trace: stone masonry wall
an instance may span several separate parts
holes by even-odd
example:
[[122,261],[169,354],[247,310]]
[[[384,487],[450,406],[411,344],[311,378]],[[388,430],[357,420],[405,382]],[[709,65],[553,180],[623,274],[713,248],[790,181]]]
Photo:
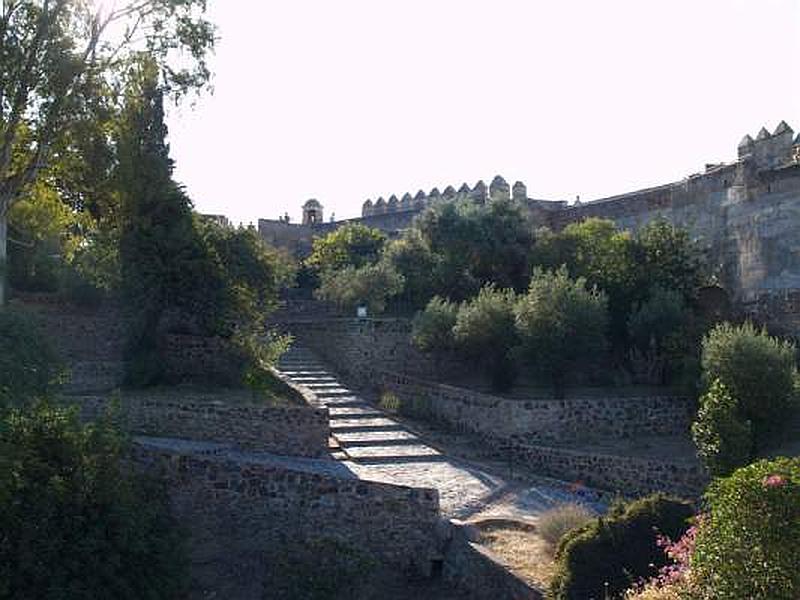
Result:
[[263,572],[268,557],[280,554],[283,548],[302,546],[319,539],[334,540],[398,570],[414,569],[426,572],[438,554],[437,530],[440,522],[437,491],[430,489],[417,489],[293,469],[280,465],[262,464],[212,455],[200,456],[167,447],[145,443],[137,445],[134,454],[135,464],[165,477],[175,513],[190,533],[192,588],[196,598],[216,597],[259,600],[270,595],[264,589]]
[[[178,400],[126,398],[120,402],[118,418],[122,427],[128,431],[136,434],[226,443],[250,450],[262,451],[291,456],[318,457],[327,453],[329,430],[328,410],[324,408],[302,407],[277,407],[249,405],[223,405],[218,403]],[[104,397],[83,397],[80,406],[82,419],[94,419],[108,409],[111,401]]]
[[505,440],[512,443],[560,443],[601,439],[629,438],[641,435],[679,435],[687,433],[692,416],[692,405],[686,397],[623,397],[520,400],[503,398],[449,385],[430,382],[395,372],[384,371],[378,374],[375,380],[382,390],[390,391],[402,398],[424,401],[424,411],[434,420],[442,422],[454,429]]
[[710,481],[698,463],[675,462],[666,460],[585,452],[566,448],[517,443],[508,446],[512,459],[538,473],[622,493],[628,496],[646,495],[655,492],[666,492],[685,497],[697,497]]

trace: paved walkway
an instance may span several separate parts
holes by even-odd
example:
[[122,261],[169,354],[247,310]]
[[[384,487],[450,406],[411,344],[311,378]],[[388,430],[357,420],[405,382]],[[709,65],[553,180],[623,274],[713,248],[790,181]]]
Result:
[[294,347],[280,360],[279,369],[295,383],[312,390],[330,412],[332,436],[340,449],[332,455],[357,476],[363,479],[417,487],[435,488],[439,491],[441,509],[444,516],[461,518],[490,517],[529,519],[557,503],[579,499],[564,485],[544,480],[535,484],[508,481],[494,470],[478,464],[453,457],[428,443],[397,420],[364,400],[354,391],[341,384],[333,373],[307,349]]

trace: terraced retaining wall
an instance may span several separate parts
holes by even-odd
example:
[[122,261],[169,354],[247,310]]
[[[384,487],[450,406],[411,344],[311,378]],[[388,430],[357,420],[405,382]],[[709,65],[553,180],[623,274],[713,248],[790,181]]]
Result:
[[[235,460],[225,456],[198,455],[147,443],[135,446],[134,463],[165,477],[176,516],[189,531],[194,598],[216,597],[255,600],[271,597],[265,589],[264,573],[270,557],[279,556],[283,548],[301,547],[317,540],[333,540],[340,545],[395,569],[429,572],[432,559],[438,558],[437,530],[440,526],[438,495],[436,490],[411,488],[336,476],[329,474],[254,462],[245,457]],[[284,561],[295,570],[311,567],[291,564],[291,555],[283,554]]]
[[443,422],[455,429],[506,440],[512,443],[560,443],[601,439],[620,439],[646,435],[678,435],[687,433],[692,416],[692,405],[686,397],[616,397],[520,400],[503,398],[449,385],[427,381],[391,371],[375,371],[372,381],[379,383],[381,389],[393,392],[401,398],[412,399],[417,403],[417,410],[426,412],[429,419]]
[[[316,457],[327,453],[329,430],[328,410],[324,408],[304,407],[279,407],[248,405],[227,405],[219,403],[181,400],[126,398],[119,402],[118,418],[122,427],[136,434],[228,443],[247,449],[293,456]],[[85,419],[93,419],[109,408],[110,399],[99,397],[81,397],[81,416]]]

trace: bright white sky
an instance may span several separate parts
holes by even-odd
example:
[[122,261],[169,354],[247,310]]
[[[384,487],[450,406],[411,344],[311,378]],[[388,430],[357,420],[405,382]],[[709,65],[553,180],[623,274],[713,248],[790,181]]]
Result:
[[489,182],[495,174],[526,182],[531,198],[589,200],[675,180],[702,170],[706,162],[731,161],[745,132],[755,135],[763,124],[772,132],[781,118],[800,131],[800,0],[297,0],[210,0],[210,17],[219,27],[220,40],[213,63],[215,92],[171,115],[171,145],[178,180],[185,184],[199,211],[225,214],[238,223],[290,214],[297,223],[302,202],[314,196],[337,218],[357,216],[364,200],[464,183]]

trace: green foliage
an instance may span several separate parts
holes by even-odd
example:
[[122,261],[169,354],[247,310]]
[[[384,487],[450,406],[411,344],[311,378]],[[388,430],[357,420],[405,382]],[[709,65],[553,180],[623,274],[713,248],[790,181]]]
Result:
[[433,292],[455,300],[462,300],[473,296],[483,285],[494,284],[502,288],[524,289],[528,280],[528,255],[532,241],[532,232],[519,204],[512,201],[498,201],[482,205],[471,202],[443,202],[433,206],[420,215],[414,225],[415,233],[434,258],[430,263],[434,267]]
[[663,219],[657,219],[647,224],[638,231],[635,237],[637,261],[640,265],[645,285],[658,285],[666,289],[675,290],[681,294],[686,302],[695,298],[696,292],[703,282],[703,266],[699,247],[690,239],[687,230],[676,227]]
[[680,293],[685,302],[691,302],[702,279],[699,247],[689,239],[687,232],[659,219],[642,228],[633,236],[627,232],[618,230],[615,224],[608,219],[590,218],[581,222],[568,225],[563,231],[556,233],[545,230],[538,231],[531,259],[533,264],[552,269],[565,265],[573,276],[585,278],[589,285],[596,286],[608,295],[611,340],[617,348],[627,346],[628,324],[631,308],[647,300],[649,290],[658,287]]
[[585,368],[603,358],[606,343],[607,311],[607,300],[605,294],[595,289],[587,289],[585,279],[569,279],[566,268],[562,267],[557,271],[552,272],[535,269],[528,293],[520,297],[516,309],[517,328],[522,340],[521,356],[529,367],[552,385],[557,396],[562,398],[567,381],[567,375],[579,367]]
[[686,357],[692,353],[692,342],[696,342],[690,331],[691,312],[680,292],[657,286],[650,291],[647,298],[637,305],[628,317],[628,333],[631,344],[631,362],[640,377],[644,378],[647,383],[662,384],[675,379],[683,367]]
[[692,426],[692,435],[699,456],[709,473],[715,477],[728,475],[736,468],[746,464],[752,456],[753,444],[751,423],[740,418],[737,402],[719,379],[714,379],[708,390],[699,400],[700,407],[695,421]]
[[453,333],[459,310],[458,305],[436,296],[428,302],[424,310],[417,313],[414,318],[412,326],[412,343],[423,352],[444,353],[454,350],[455,344]]
[[312,252],[304,263],[319,274],[328,271],[334,271],[342,269],[348,266],[358,268],[375,263],[386,240],[385,234],[380,230],[368,227],[359,223],[351,223],[338,228],[325,236],[313,239]]
[[663,535],[677,541],[688,528],[693,507],[687,502],[657,494],[632,502],[609,512],[608,516],[595,519],[584,526],[567,532],[562,538],[556,553],[556,571],[550,586],[548,597],[554,600],[585,600],[589,598],[604,599],[618,596],[639,579],[653,577],[668,559],[657,543],[657,535]]
[[141,385],[157,383],[164,378],[160,342],[163,334],[172,331],[225,338],[231,342],[250,381],[258,378],[253,371],[263,368],[266,356],[273,355],[282,347],[278,340],[271,346],[263,340],[264,317],[277,306],[279,290],[293,280],[294,270],[287,257],[266,246],[255,231],[247,229],[231,229],[194,217],[189,199],[172,179],[172,164],[166,144],[162,92],[156,85],[152,64],[145,62],[134,74],[128,94],[124,121],[120,130],[118,179],[122,197],[121,212],[120,258],[124,298],[132,324],[129,336],[129,383]]
[[164,487],[156,481],[135,475],[121,464],[125,444],[118,434],[105,420],[85,427],[80,424],[76,411],[39,405],[30,412],[10,411],[3,415],[0,433],[0,598],[85,599],[103,598],[140,599],[179,598],[185,589],[186,562],[182,539],[169,512],[169,501]]
[[403,276],[397,273],[392,267],[385,263],[380,262],[359,268],[349,266],[337,271],[327,271],[322,274],[320,287],[314,292],[317,298],[334,304],[343,309],[352,310],[357,306],[364,305],[368,307],[371,313],[376,314],[385,310],[388,299],[402,292],[404,280]]
[[702,597],[717,600],[737,600],[745,598],[768,598],[772,600],[793,600],[800,597],[800,553],[797,548],[800,537],[800,458],[780,458],[773,461],[760,461],[735,471],[730,477],[716,480],[710,487],[705,497],[709,512],[701,521],[691,562],[692,572],[703,592]]
[[437,277],[439,258],[434,254],[417,229],[412,228],[405,231],[401,238],[387,242],[383,250],[381,260],[389,264],[393,269],[404,277],[405,283],[400,299],[417,308],[424,307],[430,298],[435,295],[438,286]]
[[794,392],[795,380],[797,376],[795,347],[791,343],[769,336],[765,330],[758,330],[750,323],[738,326],[723,322],[707,334],[702,343],[702,360],[703,376],[707,386],[717,378],[736,400],[741,418],[752,422],[756,442],[763,442],[768,434],[780,426],[789,409]]
[[514,308],[516,296],[513,290],[500,290],[490,284],[482,288],[476,297],[461,304],[458,311],[453,336],[457,351],[483,368],[488,373],[493,390],[501,391],[509,390],[517,375],[511,352],[517,345],[518,337],[516,329]]
[[26,404],[36,398],[44,398],[50,396],[62,379],[63,369],[55,352],[41,332],[33,319],[23,314],[6,308],[0,310],[0,409],[15,404]]

